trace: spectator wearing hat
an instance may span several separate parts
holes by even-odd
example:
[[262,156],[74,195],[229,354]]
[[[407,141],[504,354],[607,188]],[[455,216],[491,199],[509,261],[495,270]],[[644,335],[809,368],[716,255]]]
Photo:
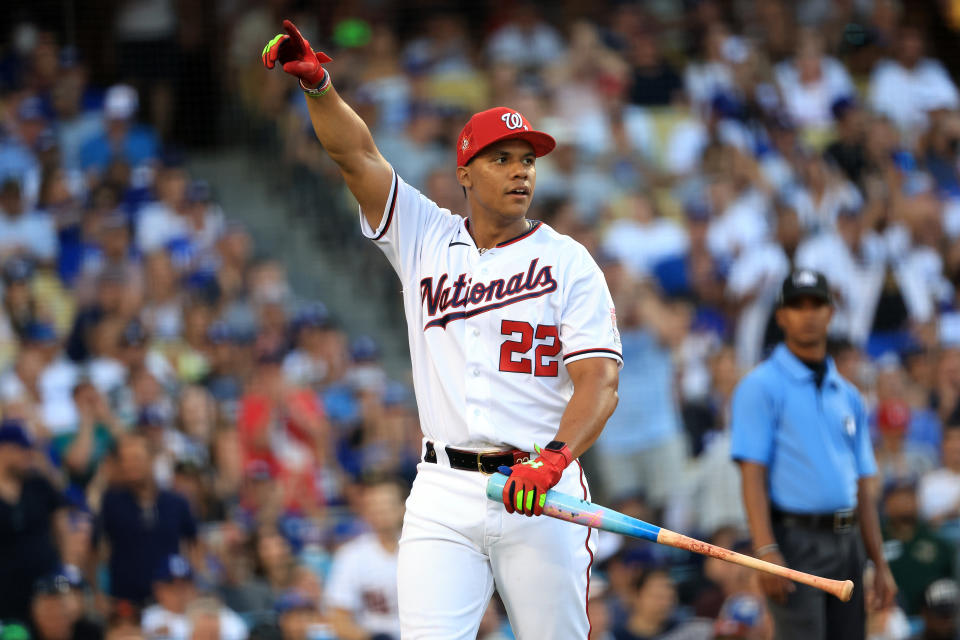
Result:
[[[152,586],[155,603],[144,609],[141,624],[148,639],[190,640],[199,629],[194,628],[199,618],[195,615],[198,604],[202,607],[204,599],[197,593],[193,572],[189,563],[184,557],[174,554],[167,557],[154,573]],[[249,634],[246,625],[235,612],[214,601],[211,613],[216,617],[214,640],[245,640]]]
[[[97,283],[100,275],[108,271],[118,271],[124,273],[127,290],[127,295],[132,299],[138,301],[142,299],[144,286],[141,259],[136,253],[132,245],[129,219],[124,212],[118,209],[110,212],[96,215],[95,221],[90,223],[93,228],[84,248],[75,283],[76,296],[79,303],[85,305],[95,300]],[[88,211],[85,217],[93,213]]]
[[103,630],[99,624],[86,615],[80,595],[84,586],[83,581],[58,570],[40,578],[33,583],[33,593],[30,607],[31,611],[30,626],[32,640],[102,640]]
[[731,596],[724,601],[719,614],[713,626],[713,640],[764,640],[771,637],[772,627],[763,602],[759,597],[751,594],[742,593]]
[[916,482],[912,480],[900,480],[886,487],[883,502],[884,524],[883,531],[885,555],[900,590],[900,600],[908,616],[918,615],[921,611],[924,593],[928,585],[939,578],[954,576],[954,549],[945,541],[936,535],[919,517],[916,492]]
[[240,344],[243,340],[243,336],[224,321],[218,320],[210,324],[207,331],[207,355],[209,366],[206,376],[202,379],[201,383],[221,405],[233,405],[242,396],[242,368]]
[[931,583],[925,591],[922,611],[923,623],[923,629],[910,640],[956,640],[960,635],[960,624],[958,624],[958,611],[960,611],[960,587],[954,579],[944,578]]
[[283,369],[286,380],[292,384],[318,390],[327,379],[330,369],[326,360],[330,357],[330,334],[335,327],[329,312],[324,304],[319,302],[297,311],[290,326],[295,347],[284,357]]
[[51,265],[56,256],[57,248],[56,232],[51,218],[45,213],[32,209],[23,196],[21,185],[17,180],[9,177],[0,181],[0,257],[6,257],[16,253],[45,265]]
[[877,408],[875,418],[878,437],[874,450],[881,480],[884,485],[893,481],[906,479],[915,481],[935,467],[935,452],[921,444],[907,440],[907,434],[911,419],[911,408],[904,400],[891,398],[882,401]]
[[32,470],[33,442],[21,422],[5,419],[0,424],[0,576],[0,620],[12,619],[27,622],[30,618],[30,586],[38,579],[55,571],[61,565],[57,543],[66,527],[66,503],[62,494],[55,489],[46,478]]
[[186,218],[183,214],[187,206],[187,192],[191,183],[189,173],[183,165],[183,159],[178,153],[170,153],[164,157],[154,184],[154,192],[155,200],[146,204],[139,212],[135,244],[142,253],[146,254],[165,248],[171,239],[190,236]]
[[[769,358],[740,381],[733,398],[731,423],[733,459],[740,464],[744,502],[756,557],[814,574],[861,581],[865,555],[877,566],[874,607],[886,608],[891,603],[897,589],[882,551],[880,530],[873,495],[873,478],[877,473],[863,400],[855,387],[840,376],[826,350],[827,328],[832,315],[831,296],[823,273],[797,268],[782,283],[776,318],[786,337]],[[862,590],[856,590],[851,601],[842,604],[809,587],[795,586],[785,579],[763,573],[760,578],[780,639],[820,640],[831,637],[864,638],[865,606]]]
[[41,312],[40,306],[32,288],[33,266],[30,261],[20,256],[13,256],[2,263],[0,270],[2,277],[2,298],[0,298],[0,370],[6,369],[7,365],[11,363],[16,355],[19,341],[28,326],[39,319]]
[[937,528],[946,522],[960,518],[960,424],[949,423],[943,428],[941,448],[941,466],[926,473],[921,477],[918,492],[919,513],[922,519]]
[[279,628],[282,640],[307,640],[333,638],[332,630],[321,613],[319,604],[297,590],[289,590],[281,595],[276,602],[277,625]]
[[[35,139],[37,133],[30,134],[30,129],[44,128],[45,115],[34,100],[24,99],[17,107],[12,134],[4,136],[0,142],[0,183],[12,178],[20,185],[26,201],[32,204],[36,201],[41,180],[42,168],[34,149],[27,143],[27,138]],[[21,136],[20,131],[24,129],[28,132],[27,136]]]
[[866,165],[865,141],[866,127],[864,111],[856,99],[851,96],[843,96],[834,101],[831,108],[836,135],[824,151],[825,156],[845,174],[846,178],[854,184],[860,186]]
[[82,170],[104,173],[112,163],[121,162],[133,168],[149,163],[157,158],[159,145],[155,134],[149,127],[135,123],[134,117],[139,107],[139,98],[136,89],[128,85],[118,84],[110,87],[105,94],[103,110],[104,131],[85,141],[81,146],[79,156],[79,163]]
[[151,579],[155,572],[161,570],[170,555],[190,552],[196,539],[196,524],[185,499],[177,493],[158,488],[153,476],[153,465],[146,440],[142,435],[126,434],[118,440],[113,453],[115,468],[113,484],[103,495],[100,514],[100,526],[109,549],[110,594],[117,599],[129,600],[136,604],[143,604],[151,594]]

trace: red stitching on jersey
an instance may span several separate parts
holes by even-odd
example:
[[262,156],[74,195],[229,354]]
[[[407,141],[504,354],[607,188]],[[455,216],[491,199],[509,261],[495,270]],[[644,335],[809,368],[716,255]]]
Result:
[[398,191],[398,178],[395,172],[394,177],[393,192],[390,206],[389,208],[387,220],[381,232],[372,239],[376,240],[381,239],[387,232],[392,221],[396,204]]
[[569,358],[574,356],[592,352],[598,352],[609,353],[615,355],[622,360],[622,354],[614,350],[605,348],[594,348],[590,349],[586,349],[577,351],[564,355],[563,358],[565,360]]
[[[594,561],[594,555],[589,546],[590,537],[592,532],[591,528],[587,526],[587,536],[585,542],[585,547],[589,555],[590,559],[586,569],[587,585],[585,599],[585,609],[588,620],[588,633],[587,640],[589,640],[592,630],[592,624],[589,618],[589,599],[590,577],[592,565]],[[585,482],[582,464],[577,460],[577,464],[579,468],[579,472],[580,482],[583,489],[583,499],[587,501],[588,497],[587,488]]]

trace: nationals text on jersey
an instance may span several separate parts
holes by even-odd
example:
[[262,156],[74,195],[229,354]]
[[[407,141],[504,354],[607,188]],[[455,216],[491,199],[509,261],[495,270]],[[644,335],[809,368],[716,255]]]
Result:
[[445,286],[449,275],[443,274],[438,280],[434,289],[432,277],[423,278],[420,283],[421,289],[421,301],[426,307],[427,314],[432,317],[451,308],[465,307],[468,303],[476,305],[482,302],[492,302],[495,298],[498,302],[464,311],[450,313],[429,321],[424,328],[438,327],[445,328],[450,321],[472,317],[481,313],[553,292],[557,289],[557,283],[552,274],[552,265],[546,265],[537,270],[539,259],[535,258],[530,263],[526,273],[522,272],[517,273],[508,279],[493,279],[486,283],[471,284],[473,279],[462,272],[451,286]]

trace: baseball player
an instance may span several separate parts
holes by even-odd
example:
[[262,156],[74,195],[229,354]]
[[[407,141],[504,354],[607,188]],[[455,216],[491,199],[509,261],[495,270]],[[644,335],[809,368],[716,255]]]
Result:
[[[443,640],[474,638],[495,584],[519,640],[588,638],[587,597],[596,533],[552,518],[527,518],[541,513],[548,488],[588,498],[589,488],[577,458],[594,442],[615,407],[621,354],[613,304],[602,274],[584,247],[541,223],[526,218],[536,183],[536,159],[555,148],[553,137],[534,130],[520,112],[500,107],[475,114],[463,128],[456,146],[458,180],[466,196],[466,217],[453,216],[407,184],[381,156],[365,124],[338,95],[321,63],[331,59],[314,50],[289,20],[283,23],[286,33],[274,37],[262,51],[263,63],[299,77],[316,134],[359,203],[361,231],[381,249],[401,279],[415,386],[423,435],[422,460],[406,506],[398,557],[399,612],[402,638]],[[511,473],[500,505],[485,498],[486,476],[503,466]]]

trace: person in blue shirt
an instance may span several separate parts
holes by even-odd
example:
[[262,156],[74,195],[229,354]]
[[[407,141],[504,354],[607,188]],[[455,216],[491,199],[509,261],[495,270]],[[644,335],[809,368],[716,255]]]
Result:
[[731,452],[741,471],[744,502],[756,557],[823,577],[853,580],[856,586],[851,601],[844,603],[824,593],[769,574],[759,574],[761,587],[768,599],[778,640],[856,640],[865,638],[864,566],[867,555],[876,566],[872,607],[885,608],[892,603],[897,588],[882,552],[882,541],[874,496],[876,469],[863,400],[854,386],[838,374],[833,360],[826,355],[827,333],[833,310],[826,278],[818,272],[802,269],[788,275],[781,288],[775,319],[786,336],[769,358],[754,369],[738,385],[732,401]]
[[197,539],[196,523],[185,498],[178,493],[158,488],[153,479],[153,467],[146,440],[141,434],[129,433],[118,440],[113,453],[120,481],[103,494],[100,517],[100,528],[109,546],[109,569],[110,593],[115,598],[129,601],[139,606],[144,604],[152,593],[152,578],[171,555],[183,553],[188,556]]

